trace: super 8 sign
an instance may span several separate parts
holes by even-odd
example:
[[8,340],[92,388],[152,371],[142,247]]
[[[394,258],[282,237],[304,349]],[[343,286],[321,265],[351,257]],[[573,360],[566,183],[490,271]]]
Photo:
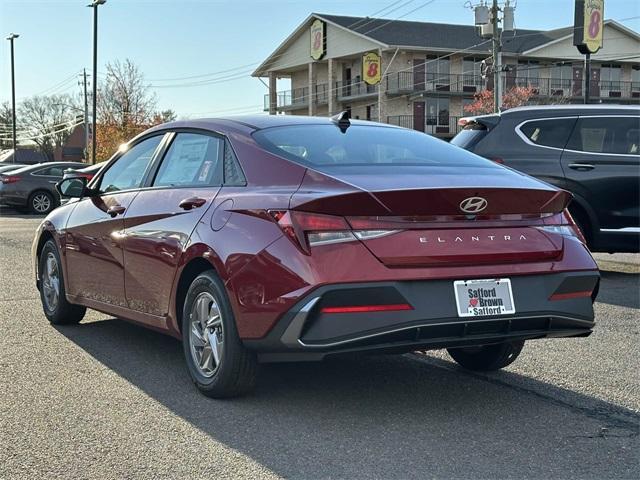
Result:
[[604,0],[576,0],[574,22],[574,44],[580,52],[584,54],[597,52],[602,47],[603,41]]
[[381,58],[377,53],[371,52],[364,55],[362,61],[362,65],[363,69],[362,76],[364,82],[370,85],[375,85],[380,83],[381,77]]

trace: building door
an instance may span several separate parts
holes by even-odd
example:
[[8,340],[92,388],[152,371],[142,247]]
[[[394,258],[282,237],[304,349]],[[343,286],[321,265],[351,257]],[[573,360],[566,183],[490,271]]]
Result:
[[424,101],[420,102],[413,102],[413,128],[418,131],[425,132],[425,102]]
[[516,85],[517,65],[513,64],[509,64],[507,65],[506,76],[506,89],[508,90],[515,87]]
[[572,95],[580,98],[583,94],[582,89],[583,91],[583,69],[580,65],[580,67],[573,67],[573,78]]
[[352,71],[350,67],[345,67],[344,72],[344,85],[343,96],[347,97],[352,95],[351,94],[351,93]]
[[600,69],[598,68],[591,67],[590,74],[590,97],[600,97]]
[[[426,72],[424,59],[413,59],[413,87],[414,91],[425,91],[425,78]],[[414,102],[414,109],[416,104]]]

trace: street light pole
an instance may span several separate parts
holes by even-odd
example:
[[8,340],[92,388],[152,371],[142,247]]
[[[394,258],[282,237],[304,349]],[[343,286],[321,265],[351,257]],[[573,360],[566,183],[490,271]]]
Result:
[[87,6],[93,8],[93,75],[92,94],[93,92],[92,101],[92,112],[93,116],[92,123],[92,155],[91,164],[96,164],[96,150],[97,144],[96,133],[97,111],[96,104],[97,106],[97,43],[98,35],[97,31],[98,27],[98,6],[106,3],[106,0],[95,0]]
[[88,109],[87,86],[87,76],[86,69],[83,69],[83,83],[84,105],[84,155],[85,161],[88,160],[88,143],[89,145],[88,139],[89,135],[88,116]]
[[17,163],[17,150],[16,127],[16,112],[15,89],[15,80],[14,57],[14,40],[20,36],[12,32],[7,38],[10,42],[11,45],[10,49],[11,63],[11,74],[12,96],[12,140],[13,154],[12,159],[13,163]]

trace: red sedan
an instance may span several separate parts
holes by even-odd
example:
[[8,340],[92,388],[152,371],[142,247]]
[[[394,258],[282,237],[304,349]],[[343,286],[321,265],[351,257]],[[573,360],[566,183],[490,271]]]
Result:
[[476,370],[495,370],[514,362],[527,339],[588,336],[594,327],[593,301],[600,281],[597,267],[566,209],[571,197],[569,193],[413,130],[354,120],[343,114],[332,118],[261,116],[175,122],[151,128],[131,141],[88,184],[85,177],[66,178],[57,186],[61,194],[73,199],[43,220],[33,244],[37,283],[46,317],[54,324],[79,323],[88,307],[182,339],[188,371],[200,391],[212,397],[237,396],[253,387],[259,362],[313,360],[346,353],[400,353],[421,349],[446,349],[461,366]]

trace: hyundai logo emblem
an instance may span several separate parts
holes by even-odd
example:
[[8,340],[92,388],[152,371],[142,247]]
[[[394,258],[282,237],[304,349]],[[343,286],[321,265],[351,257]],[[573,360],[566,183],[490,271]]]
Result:
[[470,197],[463,200],[460,204],[460,208],[463,212],[467,213],[474,214],[478,213],[482,211],[486,208],[488,204],[487,200],[481,197]]

